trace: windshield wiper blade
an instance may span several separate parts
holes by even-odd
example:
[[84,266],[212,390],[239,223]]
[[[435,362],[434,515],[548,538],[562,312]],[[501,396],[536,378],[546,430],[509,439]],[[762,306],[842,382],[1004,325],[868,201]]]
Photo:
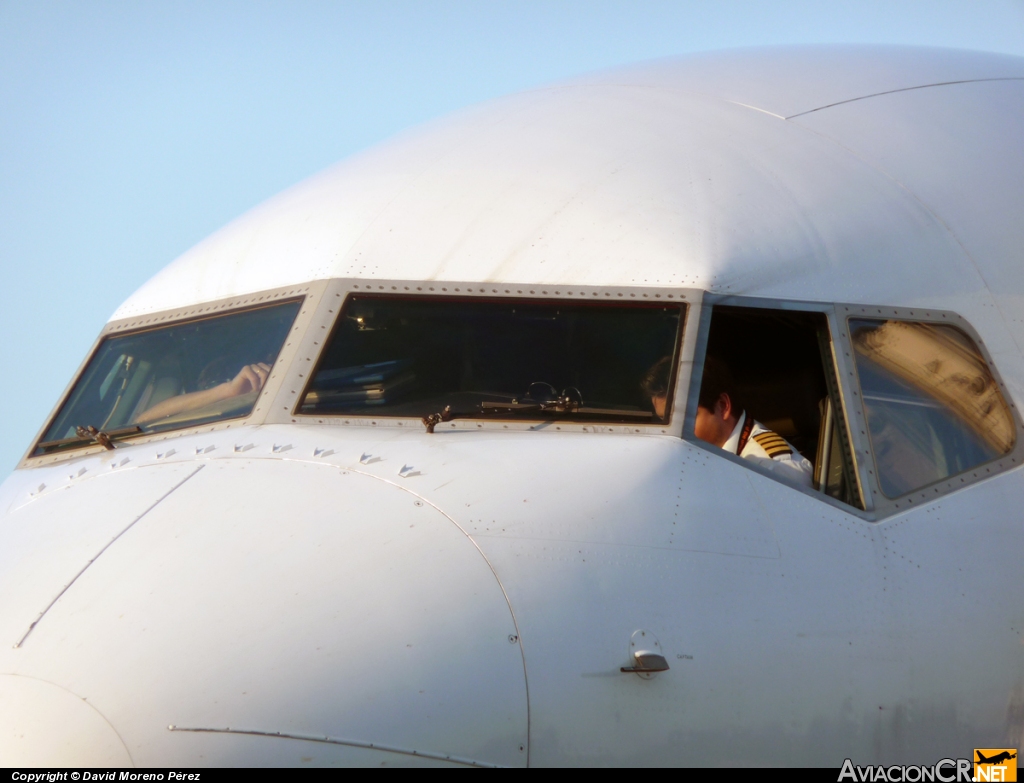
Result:
[[127,436],[142,433],[142,428],[136,425],[107,431],[100,430],[91,425],[86,426],[76,426],[75,430],[77,437],[40,442],[37,448],[52,449],[92,442],[101,445],[107,450],[111,450],[115,448],[113,441]]
[[437,424],[450,421],[457,418],[470,418],[482,415],[514,415],[528,413],[571,413],[581,409],[581,402],[578,396],[564,394],[551,400],[526,403],[497,403],[485,402],[481,404],[479,410],[467,412],[453,412],[450,405],[446,406],[441,413],[436,413],[423,417],[422,421],[426,428],[427,433],[434,433]]
[[539,407],[535,405],[510,405],[506,403],[498,403],[482,402],[482,408],[486,411],[498,410],[502,412],[529,411],[538,410],[560,412],[569,412],[577,414],[605,416],[615,416],[627,418],[646,419],[655,419],[655,414],[650,411],[595,407],[582,404],[568,408],[564,411],[556,407]]
[[501,416],[511,416],[534,413],[575,414],[626,418],[630,419],[657,420],[655,414],[650,411],[592,407],[583,405],[576,399],[569,396],[562,396],[553,400],[533,403],[482,402],[478,410],[466,412],[455,412],[447,405],[441,413],[434,413],[421,419],[428,433],[433,433],[437,424],[451,421],[458,418],[471,418],[490,415]]

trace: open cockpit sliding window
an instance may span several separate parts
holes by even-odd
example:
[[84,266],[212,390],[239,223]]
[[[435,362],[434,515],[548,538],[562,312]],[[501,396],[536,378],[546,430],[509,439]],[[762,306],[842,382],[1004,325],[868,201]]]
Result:
[[422,419],[430,432],[438,422],[455,419],[582,422],[658,426],[668,421],[686,305],[624,302],[607,303],[517,299],[463,298],[350,294],[295,412],[299,415]]
[[712,308],[706,334],[704,357],[698,385],[691,388],[690,410],[694,415],[686,430],[689,436],[738,456],[790,484],[816,491],[862,510],[863,506],[835,371],[832,342],[826,313],[820,312],[717,305]]

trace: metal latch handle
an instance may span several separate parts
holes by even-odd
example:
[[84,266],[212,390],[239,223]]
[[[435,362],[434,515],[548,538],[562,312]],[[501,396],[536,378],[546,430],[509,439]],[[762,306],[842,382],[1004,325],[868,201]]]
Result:
[[644,673],[648,674],[670,670],[666,659],[662,654],[649,650],[638,650],[634,652],[634,659],[637,665],[630,667],[621,667],[619,671],[627,673]]

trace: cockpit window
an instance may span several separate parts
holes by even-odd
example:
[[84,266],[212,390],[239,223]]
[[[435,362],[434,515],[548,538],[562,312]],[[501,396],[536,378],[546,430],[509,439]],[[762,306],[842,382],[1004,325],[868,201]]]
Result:
[[704,364],[692,431],[694,438],[733,454],[790,484],[814,490],[857,508],[864,508],[834,365],[832,340],[826,313],[788,309],[715,305],[710,319]]
[[617,304],[389,297],[351,295],[298,410],[300,414],[426,417],[447,410],[450,417],[480,417],[659,423],[667,418],[684,305]]
[[949,325],[895,320],[851,319],[849,323],[880,488],[887,497],[894,498],[994,459],[1012,450],[1015,440],[1014,420],[994,378],[973,340],[960,330]]
[[169,430],[249,415],[299,309],[301,301],[294,301],[107,338],[103,340],[57,415],[34,451],[35,456],[135,434]]

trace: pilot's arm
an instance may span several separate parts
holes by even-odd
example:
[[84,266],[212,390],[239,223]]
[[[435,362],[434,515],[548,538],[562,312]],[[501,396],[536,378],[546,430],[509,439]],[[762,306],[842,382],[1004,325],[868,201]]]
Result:
[[790,443],[774,432],[763,427],[756,422],[754,428],[740,456],[753,462],[782,478],[796,484],[810,488],[813,484],[813,467],[809,460],[802,456]]
[[162,401],[146,410],[134,420],[136,424],[145,424],[180,413],[198,409],[210,404],[254,391],[259,392],[265,383],[270,371],[270,366],[263,362],[244,366],[234,378],[209,389],[178,395]]

